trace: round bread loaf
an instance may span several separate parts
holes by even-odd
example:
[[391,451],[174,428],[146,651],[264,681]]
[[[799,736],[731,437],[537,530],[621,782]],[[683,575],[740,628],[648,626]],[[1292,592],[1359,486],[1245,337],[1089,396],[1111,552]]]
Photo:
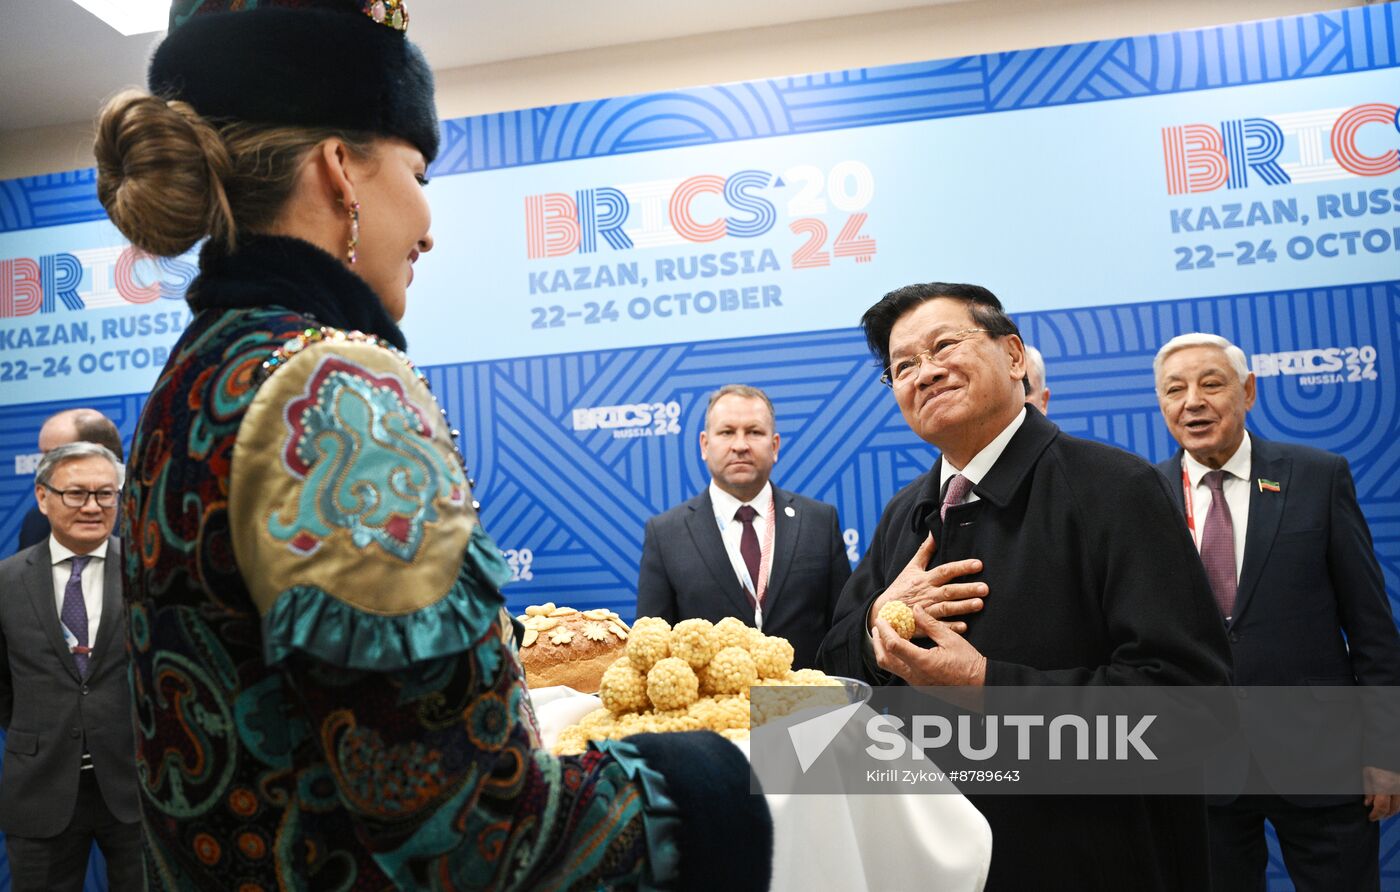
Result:
[[558,607],[552,604],[527,607],[525,615],[518,617],[525,627],[520,653],[528,687],[535,688],[563,685],[583,693],[597,693],[603,673],[623,653],[629,629],[616,613],[605,609],[581,611],[568,607]]

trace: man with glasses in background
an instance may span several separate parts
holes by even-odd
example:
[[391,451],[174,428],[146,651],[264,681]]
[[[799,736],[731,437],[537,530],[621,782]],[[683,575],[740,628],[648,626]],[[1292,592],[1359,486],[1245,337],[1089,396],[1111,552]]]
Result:
[[[97,443],[109,449],[121,463],[124,456],[121,436],[114,422],[93,408],[75,408],[61,411],[47,418],[41,427],[38,439],[39,453],[45,454],[62,445],[75,442]],[[17,549],[22,550],[48,539],[51,530],[48,519],[36,505],[26,514],[21,523]]]
[[111,892],[144,889],[130,691],[128,680],[120,544],[112,535],[122,478],[120,462],[108,448],[94,443],[74,442],[47,451],[36,472],[35,499],[52,526],[48,538],[0,562],[0,726],[6,733],[0,788],[0,831],[4,832],[14,892],[81,890],[92,845],[95,840],[105,857]]
[[[842,592],[833,628],[823,641],[817,665],[830,674],[860,677],[876,684],[981,686],[1118,685],[1223,685],[1229,676],[1229,651],[1203,568],[1163,480],[1147,462],[1116,448],[1065,435],[1025,398],[1026,353],[1017,328],[992,292],[975,285],[933,283],[907,286],[885,295],[861,319],[868,344],[885,369],[883,377],[911,430],[942,452],[938,462],[889,500],[863,560]],[[993,855],[986,890],[1058,888],[1085,890],[1174,890],[1208,887],[1205,801],[1202,796],[1125,796],[972,795],[993,831]],[[881,606],[897,597],[913,607],[917,627],[928,640],[904,641],[878,613]]]

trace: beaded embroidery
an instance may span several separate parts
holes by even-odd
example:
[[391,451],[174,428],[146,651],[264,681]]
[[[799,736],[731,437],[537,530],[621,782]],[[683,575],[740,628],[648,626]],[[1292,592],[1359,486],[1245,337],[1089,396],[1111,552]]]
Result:
[[[356,330],[347,331],[330,326],[307,327],[307,328],[275,350],[269,358],[262,363],[255,377],[255,384],[261,384],[273,373],[310,344],[322,341],[367,343],[387,351],[405,365],[430,393],[431,387],[426,376],[405,353],[381,337]],[[468,486],[475,489],[476,481],[471,476],[464,457],[459,450],[460,431],[452,427],[449,432],[456,447],[454,451],[468,479]],[[472,506],[479,511],[481,506],[479,501],[473,499]],[[447,419],[447,410],[439,408],[442,418]]]
[[362,9],[364,13],[377,23],[386,25],[398,31],[406,31],[409,19],[407,8],[404,0],[362,0]]

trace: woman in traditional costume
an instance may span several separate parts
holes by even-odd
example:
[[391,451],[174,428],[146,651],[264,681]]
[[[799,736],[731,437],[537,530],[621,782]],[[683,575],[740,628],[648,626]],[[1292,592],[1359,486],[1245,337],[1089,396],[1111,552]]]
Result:
[[[187,301],[195,312],[150,395],[135,437],[123,507],[130,652],[148,882],[159,889],[529,889],[618,888],[763,889],[769,878],[771,825],[763,797],[750,794],[748,764],[740,750],[713,733],[641,735],[559,759],[542,750],[500,589],[509,571],[484,528],[448,421],[408,356],[399,326],[415,260],[434,246],[423,185],[439,141],[430,68],[405,34],[409,16],[403,0],[179,0],[149,70],[150,94],[124,93],[106,106],[97,126],[98,192],[115,225],[138,247],[154,255],[177,256],[206,238]],[[469,344],[471,308],[464,305],[457,323]]]

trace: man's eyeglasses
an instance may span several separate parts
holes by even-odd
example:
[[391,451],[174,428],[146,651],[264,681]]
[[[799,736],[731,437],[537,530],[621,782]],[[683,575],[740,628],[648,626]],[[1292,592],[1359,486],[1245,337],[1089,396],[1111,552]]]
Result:
[[120,491],[116,489],[109,489],[91,490],[76,488],[60,490],[46,483],[42,486],[58,495],[65,506],[71,508],[81,508],[85,506],[89,498],[94,499],[97,505],[102,508],[110,508],[115,506]]
[[899,360],[886,368],[880,377],[880,382],[889,387],[906,384],[913,381],[925,361],[937,364],[943,361],[960,345],[977,333],[991,333],[989,329],[971,328],[948,333],[942,336],[930,347],[910,357]]

